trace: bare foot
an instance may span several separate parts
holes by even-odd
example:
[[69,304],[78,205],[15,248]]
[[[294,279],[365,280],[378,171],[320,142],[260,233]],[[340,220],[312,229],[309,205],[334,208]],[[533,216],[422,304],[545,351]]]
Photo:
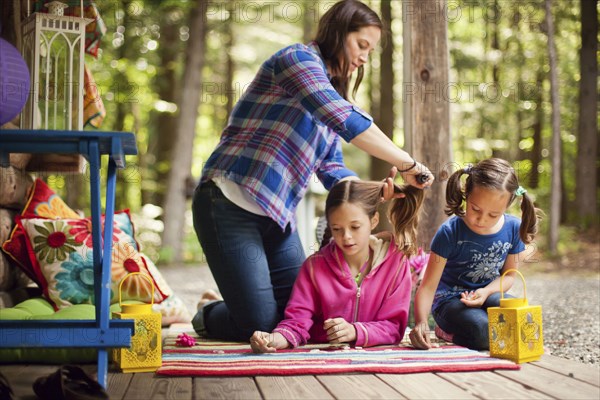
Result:
[[208,289],[202,295],[200,300],[197,305],[197,310],[200,310],[204,305],[210,301],[218,300],[222,300],[222,299],[214,290]]

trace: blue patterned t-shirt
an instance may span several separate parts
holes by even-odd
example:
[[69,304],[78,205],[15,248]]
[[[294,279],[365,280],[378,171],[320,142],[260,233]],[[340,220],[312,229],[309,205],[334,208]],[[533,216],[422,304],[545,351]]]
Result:
[[486,286],[499,276],[508,255],[522,252],[526,247],[519,237],[520,219],[505,213],[503,226],[498,233],[486,235],[474,233],[460,217],[454,216],[450,218],[441,226],[432,240],[431,251],[447,260],[435,294],[432,309],[434,310],[447,299],[454,297],[460,297],[461,292],[475,290]]

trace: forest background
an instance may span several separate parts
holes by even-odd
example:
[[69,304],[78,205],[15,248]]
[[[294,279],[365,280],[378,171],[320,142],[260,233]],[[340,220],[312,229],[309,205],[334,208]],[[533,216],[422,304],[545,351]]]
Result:
[[[449,106],[449,159],[430,167],[441,184],[444,180],[443,170],[452,170],[494,155],[513,162],[520,181],[542,210],[549,211],[556,191],[551,171],[558,166],[559,185],[558,244],[555,249],[544,240],[550,226],[546,217],[541,224],[542,237],[536,241],[538,250],[557,256],[580,251],[598,252],[598,79],[598,3],[593,0],[547,0],[365,1],[390,23],[386,50],[375,51],[366,67],[363,83],[354,101],[373,116],[399,146],[407,146],[412,138],[405,131],[404,113],[409,96],[429,96]],[[103,1],[95,2],[107,27],[97,59],[86,55],[86,63],[94,75],[98,92],[107,111],[101,130],[135,131],[140,155],[128,158],[128,167],[119,173],[117,208],[130,208],[145,252],[158,263],[205,261],[192,228],[189,201],[201,173],[202,167],[217,143],[229,113],[264,60],[280,48],[298,42],[308,42],[314,35],[318,19],[334,2],[310,0],[244,1],[167,0]],[[422,93],[406,76],[406,18],[436,15],[447,36],[448,82]],[[85,175],[50,175],[43,177],[74,207],[86,209]],[[369,156],[349,144],[344,147],[346,164],[363,178],[382,179],[386,166],[375,167]],[[173,192],[181,195],[176,212],[162,213]],[[556,51],[555,82],[553,86],[549,38]],[[554,29],[549,33],[546,8],[550,7]],[[559,150],[552,146],[557,134]],[[436,141],[435,131],[426,140]]]

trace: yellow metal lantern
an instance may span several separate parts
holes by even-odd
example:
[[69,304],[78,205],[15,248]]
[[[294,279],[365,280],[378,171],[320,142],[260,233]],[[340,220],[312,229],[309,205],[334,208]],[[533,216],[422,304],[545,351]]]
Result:
[[[509,359],[517,363],[528,362],[538,360],[544,352],[543,345],[542,314],[542,306],[530,306],[527,301],[525,279],[519,271],[512,269],[507,271],[502,275],[500,283],[500,290],[502,294],[499,307],[492,307],[488,308],[490,351],[490,356],[500,358]],[[504,298],[502,286],[502,281],[507,272],[515,272],[523,279],[524,291],[524,298]]]
[[[162,364],[161,351],[161,313],[151,311],[154,298],[154,284],[148,275],[139,272],[135,272],[127,275],[122,279],[119,285],[119,304],[121,308],[121,312],[112,314],[114,319],[133,319],[135,322],[134,334],[131,339],[131,348],[121,348],[113,350],[113,358],[119,367],[124,372],[152,372],[159,368]],[[151,298],[151,304],[122,304],[121,297],[121,289],[125,280],[134,275],[140,275],[148,280],[151,284],[152,289]]]

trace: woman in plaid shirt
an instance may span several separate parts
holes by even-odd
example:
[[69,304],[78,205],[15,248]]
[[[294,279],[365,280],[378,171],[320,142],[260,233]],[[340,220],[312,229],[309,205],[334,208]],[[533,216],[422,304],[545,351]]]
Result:
[[[395,166],[390,172],[384,196],[386,200],[393,197],[393,179],[398,170],[407,183],[420,188],[431,185],[433,177],[428,169],[394,144],[373,122],[371,116],[348,101],[349,81],[355,70],[358,76],[351,92],[355,95],[364,73],[363,66],[380,40],[383,25],[377,14],[358,0],[343,0],[333,5],[320,20],[316,39],[307,45],[295,44],[278,51],[265,62],[234,108],[217,146],[205,164],[199,186],[195,191],[193,204],[194,226],[223,300],[211,291],[204,294],[192,323],[199,334],[225,340],[247,340],[255,330],[271,331],[281,319],[294,282],[305,256],[296,228],[295,211],[314,173],[327,189],[342,179],[357,179],[356,174],[345,166],[341,150],[341,139]],[[419,183],[419,175],[428,178]]]

